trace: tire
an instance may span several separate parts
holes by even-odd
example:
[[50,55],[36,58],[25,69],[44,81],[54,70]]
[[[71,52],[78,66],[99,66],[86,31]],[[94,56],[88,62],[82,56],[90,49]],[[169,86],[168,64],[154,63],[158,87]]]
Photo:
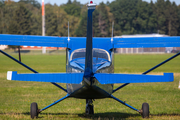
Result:
[[38,106],[36,102],[32,102],[34,103],[31,103],[30,110],[30,114],[32,119],[37,118],[38,118]]
[[142,117],[145,118],[149,118],[149,104],[147,103],[143,103],[142,106]]

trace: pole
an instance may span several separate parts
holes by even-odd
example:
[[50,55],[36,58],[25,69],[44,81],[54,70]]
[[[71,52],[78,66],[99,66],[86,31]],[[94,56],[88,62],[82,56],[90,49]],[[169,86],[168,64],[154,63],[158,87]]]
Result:
[[[42,36],[45,36],[45,13],[44,0],[42,0]],[[45,54],[46,52],[46,47],[43,47],[42,49],[42,53]]]
[[19,56],[19,60],[21,63],[21,57],[20,50],[20,46],[18,46],[18,50]]

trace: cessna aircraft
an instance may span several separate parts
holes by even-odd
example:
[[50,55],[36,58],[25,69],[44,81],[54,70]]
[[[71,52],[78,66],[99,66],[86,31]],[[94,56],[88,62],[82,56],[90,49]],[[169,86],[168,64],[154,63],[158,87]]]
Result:
[[[29,81],[44,82],[49,82],[53,84],[61,89],[67,93],[67,95],[51,104],[46,107],[39,109],[37,103],[33,102],[31,105],[30,112],[31,118],[37,118],[39,114],[43,111],[67,98],[72,97],[82,99],[86,99],[86,107],[85,114],[94,114],[93,105],[93,99],[111,98],[132,109],[140,113],[143,118],[149,117],[149,107],[148,103],[142,103],[142,109],[137,109],[122,101],[112,95],[114,93],[118,90],[126,86],[131,83],[161,82],[171,82],[174,80],[173,73],[164,73],[164,75],[145,75],[155,69],[174,58],[180,55],[180,52],[170,58],[155,66],[142,74],[114,74],[113,56],[113,52],[114,48],[137,48],[144,47],[142,48],[151,47],[180,47],[180,37],[167,37],[129,38],[97,38],[92,36],[92,14],[96,7],[96,5],[91,2],[87,6],[88,10],[87,31],[87,37],[58,37],[42,36],[20,35],[14,35],[0,34],[0,45],[18,45],[33,46],[56,47],[66,47],[66,73],[39,73],[33,69],[16,59],[1,50],[0,52],[28,69],[34,73],[26,74],[19,74],[15,71],[7,71],[7,80]],[[124,84],[120,86],[116,89],[113,89],[113,84],[118,84],[122,83]],[[58,83],[67,83],[67,89],[63,88]]]

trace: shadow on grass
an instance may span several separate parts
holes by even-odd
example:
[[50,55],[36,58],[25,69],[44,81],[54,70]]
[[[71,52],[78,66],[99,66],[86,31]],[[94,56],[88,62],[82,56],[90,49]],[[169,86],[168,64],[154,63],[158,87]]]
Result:
[[[50,115],[55,117],[58,118],[77,118],[81,117],[79,118],[96,119],[94,120],[99,119],[119,119],[134,118],[141,117],[141,115],[137,113],[135,114],[129,113],[113,112],[108,112],[104,113],[96,113],[93,115],[87,115],[84,113],[80,114],[72,113],[40,113],[39,117],[37,118],[46,118],[44,117]],[[180,116],[180,114],[173,113],[175,114],[150,114],[151,117],[149,118],[153,117],[160,116]],[[23,113],[0,113],[0,115],[23,115],[21,114],[25,115],[29,115],[30,117],[30,112],[25,112]]]
[[[111,119],[123,118],[136,117],[141,115],[137,113],[137,114],[126,113],[114,112],[107,112],[105,113],[96,113],[93,115],[87,115],[84,113],[80,114],[72,113],[40,113],[40,114],[38,118],[44,118],[46,116],[51,115],[55,117],[64,118],[80,118],[78,117],[82,118],[95,119],[97,119],[101,118],[102,119],[104,118],[108,119],[106,118]],[[23,113],[0,113],[0,115],[23,115],[21,114],[25,115],[29,115],[30,117],[30,112],[25,112]]]
[[114,112],[106,112],[104,113],[97,113],[93,115],[79,114],[78,115],[79,117],[83,118],[96,119],[100,119],[98,118],[103,119],[119,119],[133,117],[142,116],[140,114],[136,113],[137,114],[128,113]]
[[107,112],[105,113],[96,113],[93,115],[86,115],[85,113],[79,114],[71,113],[73,114],[69,113],[39,113],[42,115],[60,115],[64,116],[65,115],[69,115],[68,118],[75,118],[73,117],[77,118],[75,117],[86,118],[91,119],[106,118],[110,119],[119,118],[123,118],[136,117],[141,115],[137,113],[137,114],[124,113],[116,112]]
[[160,114],[149,114],[152,116],[180,116],[180,114],[174,113],[170,114],[164,113]]
[[[136,117],[141,115],[137,113],[137,114],[126,113],[114,112],[107,112],[105,113],[96,113],[93,115],[87,115],[84,113],[80,114],[74,113],[40,113],[38,117],[39,118],[44,118],[46,116],[50,115],[55,117],[64,118],[80,118],[78,117],[83,118],[94,119],[105,118],[112,119],[123,118]],[[30,112],[25,112],[23,113],[0,113],[0,115],[23,115],[21,114],[25,115],[29,115],[30,117]]]

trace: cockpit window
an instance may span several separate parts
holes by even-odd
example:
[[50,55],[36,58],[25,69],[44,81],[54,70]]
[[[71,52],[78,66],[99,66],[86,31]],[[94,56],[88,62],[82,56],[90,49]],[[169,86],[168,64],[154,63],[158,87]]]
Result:
[[[93,57],[97,58],[101,58],[106,59],[109,61],[110,61],[110,57],[109,53],[105,50],[101,49],[93,48]],[[73,51],[71,55],[70,60],[78,58],[85,58],[86,49],[84,48],[82,49],[78,49]]]
[[73,52],[71,55],[71,61],[73,59],[80,58],[84,58],[85,57],[86,49],[78,49],[74,51]]

